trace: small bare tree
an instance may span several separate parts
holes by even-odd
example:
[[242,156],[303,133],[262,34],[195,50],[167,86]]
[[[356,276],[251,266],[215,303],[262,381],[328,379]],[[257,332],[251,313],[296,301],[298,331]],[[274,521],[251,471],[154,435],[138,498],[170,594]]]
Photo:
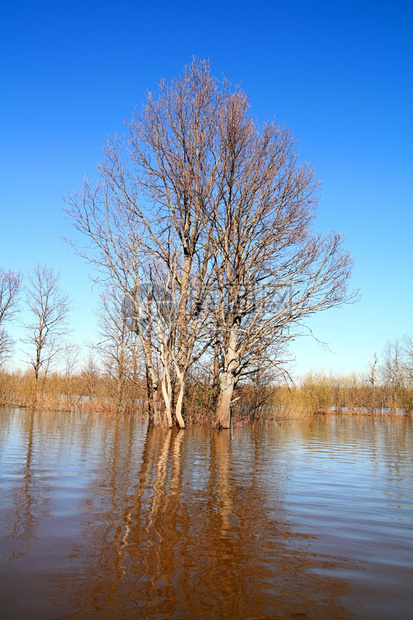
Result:
[[403,362],[403,349],[399,340],[392,342],[388,341],[384,347],[382,352],[381,377],[385,391],[387,400],[387,405],[394,412],[401,404],[401,397],[405,382],[405,370]]
[[410,378],[410,381],[413,385],[413,337],[406,335],[403,338],[403,346],[405,358],[405,362],[406,368]]
[[371,389],[372,396],[370,406],[374,412],[376,405],[376,395],[378,383],[378,358],[376,353],[374,353],[372,361],[369,361],[369,366],[368,383]]
[[143,375],[140,361],[142,350],[132,327],[129,304],[123,292],[117,287],[107,285],[100,295],[99,316],[100,334],[101,338],[94,348],[98,353],[101,359],[102,365],[110,379],[115,382],[116,390],[116,411],[121,412],[124,406],[128,386],[136,386]]
[[7,360],[8,360],[12,352],[13,346],[13,341],[5,329],[0,329],[0,369]]
[[404,368],[406,385],[407,391],[406,406],[408,406],[411,412],[413,409],[413,336],[404,335],[402,342],[404,359]]
[[34,370],[35,382],[35,397],[37,397],[41,379],[46,377],[51,365],[65,348],[64,338],[69,332],[67,324],[67,319],[70,306],[68,295],[60,289],[60,276],[49,267],[37,265],[29,277],[29,283],[26,289],[26,301],[32,316],[32,321],[26,325],[27,336],[24,342],[30,346],[31,351],[29,355],[30,363]]
[[4,327],[5,323],[10,320],[17,310],[18,295],[21,287],[21,275],[10,270],[7,272],[0,267],[0,364],[2,364],[11,352],[12,345],[12,341]]

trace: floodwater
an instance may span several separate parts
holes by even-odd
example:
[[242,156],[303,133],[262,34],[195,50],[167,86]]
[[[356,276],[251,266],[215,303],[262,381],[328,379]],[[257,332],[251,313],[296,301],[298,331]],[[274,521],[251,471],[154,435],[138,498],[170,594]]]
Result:
[[286,618],[340,618],[413,619],[413,436],[411,419],[402,417],[317,417],[312,420],[242,426],[219,432],[203,428],[190,428],[182,432],[146,428],[146,424],[134,417],[110,418],[94,414],[32,412],[28,410],[0,409],[0,618],[154,618],[239,619]]

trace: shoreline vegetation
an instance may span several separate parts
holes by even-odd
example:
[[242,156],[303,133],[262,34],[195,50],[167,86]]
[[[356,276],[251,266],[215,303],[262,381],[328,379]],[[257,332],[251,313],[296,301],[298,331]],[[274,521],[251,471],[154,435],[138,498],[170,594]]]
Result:
[[[237,386],[231,408],[231,417],[234,424],[264,420],[275,420],[307,418],[317,415],[339,414],[348,415],[413,415],[413,387],[405,384],[396,385],[372,385],[368,377],[353,375],[337,377],[311,373],[303,378],[297,386],[248,384]],[[109,415],[148,415],[148,409],[146,385],[144,380],[131,381],[125,380],[120,394],[118,381],[95,370],[93,376],[86,371],[72,375],[53,373],[43,378],[41,389],[36,391],[36,383],[32,371],[4,371],[0,372],[0,406],[7,407],[35,408],[45,410],[98,412]],[[188,383],[183,410],[186,425],[205,424],[214,426],[216,407],[217,391],[210,383],[199,380]]]

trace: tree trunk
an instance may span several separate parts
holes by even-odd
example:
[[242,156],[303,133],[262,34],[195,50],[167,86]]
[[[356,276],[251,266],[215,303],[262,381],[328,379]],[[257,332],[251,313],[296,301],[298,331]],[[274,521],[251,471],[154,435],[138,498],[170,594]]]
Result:
[[163,359],[163,375],[161,381],[162,393],[164,402],[165,410],[165,416],[164,420],[167,428],[171,428],[173,426],[172,419],[172,385],[170,373],[170,367],[167,359]]
[[213,392],[213,400],[214,406],[216,406],[220,388],[220,375],[219,352],[219,344],[217,341],[214,348],[214,367]]
[[230,330],[229,338],[226,350],[223,350],[224,368],[221,373],[220,380],[220,391],[217,404],[217,423],[219,428],[230,428],[231,420],[231,413],[230,408],[232,400],[233,391],[236,383],[236,371],[238,367],[238,363],[239,353],[237,349],[237,341],[239,324],[235,323]]
[[164,403],[165,407],[165,424],[167,428],[172,428],[173,424],[172,419],[172,408],[170,396],[166,391],[164,388],[164,382],[162,382],[163,396]]
[[119,372],[117,383],[117,391],[116,410],[116,414],[118,414],[122,413],[124,404],[124,389],[125,385],[124,378]]
[[217,423],[219,428],[230,428],[231,420],[231,410],[230,410],[235,382],[235,377],[231,371],[222,372],[220,386],[220,391],[217,406]]
[[146,360],[146,386],[147,390],[148,410],[149,423],[156,425],[159,423],[158,414],[158,392],[157,385],[154,379],[153,373],[150,367],[148,367],[148,363]]
[[185,376],[184,371],[177,370],[177,376],[179,389],[178,396],[176,404],[175,413],[177,422],[180,428],[183,429],[185,428],[185,423],[182,414],[184,393],[185,387]]

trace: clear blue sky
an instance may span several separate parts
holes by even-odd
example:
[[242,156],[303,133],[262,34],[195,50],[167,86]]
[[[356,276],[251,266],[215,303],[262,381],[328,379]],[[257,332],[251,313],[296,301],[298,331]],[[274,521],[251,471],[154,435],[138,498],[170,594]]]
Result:
[[[253,115],[262,120],[275,118],[290,127],[298,141],[301,159],[312,163],[323,186],[319,208],[318,227],[321,232],[340,231],[355,261],[352,285],[361,290],[362,300],[355,305],[323,313],[310,322],[316,336],[329,344],[330,352],[321,348],[306,337],[292,346],[296,358],[295,375],[312,369],[343,373],[364,371],[376,350],[379,354],[386,342],[413,331],[413,252],[412,248],[413,200],[413,7],[412,1],[325,1],[291,0],[255,1],[212,0],[202,3],[185,0],[144,2],[136,1],[1,0],[0,7],[0,266],[27,273],[40,261],[61,271],[62,285],[73,297],[73,339],[80,343],[94,338],[96,290],[91,291],[90,270],[57,236],[71,231],[62,211],[62,196],[78,189],[85,175],[93,177],[106,136],[123,132],[123,122],[162,78],[175,77],[193,56],[210,59],[213,73],[241,84],[250,97]],[[17,339],[22,330],[16,325],[9,330]]]

